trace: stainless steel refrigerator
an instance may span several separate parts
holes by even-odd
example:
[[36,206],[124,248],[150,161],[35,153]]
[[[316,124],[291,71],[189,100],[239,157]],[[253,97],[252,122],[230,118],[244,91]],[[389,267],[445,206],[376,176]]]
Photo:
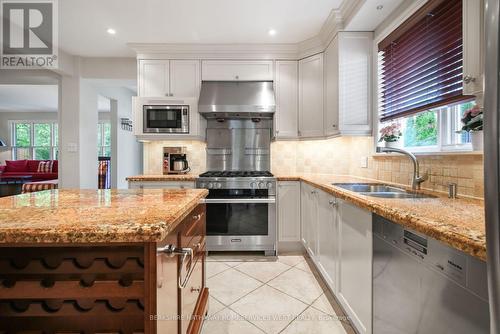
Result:
[[485,0],[485,44],[486,49],[485,58],[485,85],[484,108],[484,147],[486,226],[488,277],[490,306],[491,334],[500,334],[500,218],[499,202],[500,180],[500,103],[499,99],[500,93],[499,78],[500,74],[499,39],[499,17],[500,13],[499,0]]

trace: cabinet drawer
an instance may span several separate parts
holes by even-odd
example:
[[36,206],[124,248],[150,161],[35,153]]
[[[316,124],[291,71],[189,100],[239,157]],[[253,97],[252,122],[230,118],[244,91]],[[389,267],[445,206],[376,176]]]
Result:
[[185,226],[180,233],[180,247],[190,247],[200,242],[202,237],[206,235],[206,222],[205,204],[200,205],[194,210],[185,219],[182,225]]
[[186,333],[197,303],[198,299],[203,288],[203,261],[198,261],[196,263],[188,283],[186,287],[181,290],[181,314],[182,316],[181,333]]

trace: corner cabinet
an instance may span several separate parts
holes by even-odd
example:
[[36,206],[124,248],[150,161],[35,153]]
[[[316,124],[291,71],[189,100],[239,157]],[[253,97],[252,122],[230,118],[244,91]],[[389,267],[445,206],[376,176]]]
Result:
[[339,32],[325,51],[325,90],[324,131],[326,136],[343,135],[372,135],[372,70],[373,32]]
[[299,138],[317,138],[324,136],[323,125],[323,90],[324,86],[323,65],[323,54],[322,53],[303,59],[299,61],[299,110]]
[[484,23],[484,0],[463,0],[463,23],[462,27],[463,31],[463,81],[464,79],[463,92],[464,95],[473,95],[477,96],[479,101],[482,101],[484,90],[484,51],[485,46]]
[[295,139],[298,135],[298,61],[276,61],[275,68],[275,81],[274,81],[276,101],[275,124],[275,137],[278,139]]
[[138,95],[142,97],[194,97],[198,98],[201,82],[201,78],[200,61],[196,60],[138,60]]
[[300,198],[301,200],[300,191],[300,182],[294,181],[280,181],[278,184],[278,241],[283,242],[297,242],[301,241],[300,218]]

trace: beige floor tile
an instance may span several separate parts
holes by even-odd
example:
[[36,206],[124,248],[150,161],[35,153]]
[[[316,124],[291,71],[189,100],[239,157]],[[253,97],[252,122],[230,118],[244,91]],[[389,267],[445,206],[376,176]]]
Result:
[[231,267],[222,262],[206,262],[206,270],[207,278],[209,278],[218,274],[230,268]]
[[231,305],[231,308],[246,319],[267,333],[272,334],[278,333],[282,330],[299,314],[307,308],[307,305],[271,287],[264,285]]
[[264,283],[269,281],[290,268],[289,266],[277,261],[273,262],[245,262],[234,268]]
[[233,311],[227,308],[208,318],[210,319],[205,320],[201,334],[263,334],[263,332],[259,329],[249,322],[244,320],[243,318]]
[[285,255],[286,256],[279,256],[278,259],[279,262],[286,264],[290,266],[294,266],[303,261],[305,261],[305,260],[304,256],[300,255],[293,255],[289,256]]
[[330,316],[320,311],[310,307],[288,326],[282,333],[285,334],[346,334],[341,322]]
[[335,312],[330,302],[324,293],[318,299],[314,301],[314,302],[311,306],[318,310],[330,315],[335,315]]
[[207,280],[207,286],[210,290],[210,294],[225,305],[229,305],[236,301],[251,291],[262,285],[262,283],[232,268],[231,268],[217,275],[212,277]]
[[214,298],[215,297],[210,296],[209,299],[208,312],[208,316],[211,316],[225,308],[225,305],[224,305]]
[[300,262],[296,265],[294,267],[301,270],[305,271],[309,273],[312,273],[312,270],[307,261],[303,260],[305,261]]
[[298,299],[308,304],[310,304],[320,296],[324,292],[313,274],[304,271],[296,268],[291,268],[290,270],[286,271],[269,282],[268,283],[269,285]]

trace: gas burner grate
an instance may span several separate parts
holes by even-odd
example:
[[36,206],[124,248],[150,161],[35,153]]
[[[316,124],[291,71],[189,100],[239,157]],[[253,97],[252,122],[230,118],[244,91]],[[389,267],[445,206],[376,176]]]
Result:
[[209,171],[207,172],[203,173],[199,176],[201,177],[273,177],[273,174],[268,171]]

